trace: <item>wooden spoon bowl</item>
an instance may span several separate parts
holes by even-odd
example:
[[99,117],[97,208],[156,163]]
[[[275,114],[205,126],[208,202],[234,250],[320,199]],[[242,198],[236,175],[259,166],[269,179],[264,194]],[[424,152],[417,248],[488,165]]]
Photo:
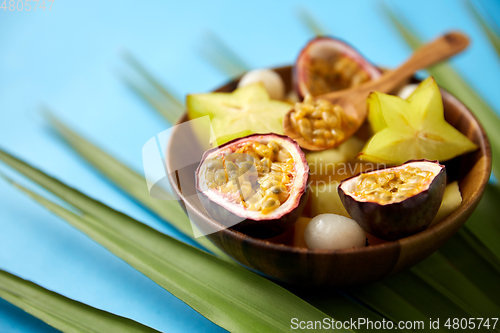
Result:
[[[361,248],[337,250],[315,250],[278,244],[267,240],[254,238],[229,228],[218,231],[207,236],[219,248],[243,265],[273,279],[286,283],[314,287],[341,287],[371,283],[411,267],[431,254],[447,241],[466,221],[478,204],[489,180],[491,169],[491,153],[488,139],[482,127],[472,113],[456,98],[446,91],[442,91],[446,120],[480,147],[477,151],[457,158],[447,164],[452,180],[458,180],[463,200],[462,205],[443,221],[417,234],[399,240]],[[223,227],[219,223],[203,212],[193,195],[189,195],[194,190],[194,169],[183,172],[185,177],[191,177],[192,185],[185,183],[182,189],[177,177],[179,173],[173,167],[176,158],[185,148],[185,138],[178,137],[180,133],[174,129],[166,152],[170,183],[192,219],[199,223],[215,227]],[[286,83],[287,91],[291,91],[292,81],[292,67],[276,68]],[[216,90],[220,92],[230,92],[236,88],[238,81],[234,81]],[[179,122],[185,122],[188,116],[184,116]]]

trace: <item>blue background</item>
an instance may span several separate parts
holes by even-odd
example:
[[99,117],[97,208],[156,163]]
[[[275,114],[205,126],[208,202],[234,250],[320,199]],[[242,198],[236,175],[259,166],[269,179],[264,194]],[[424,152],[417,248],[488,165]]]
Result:
[[[85,163],[50,131],[39,109],[45,104],[75,129],[138,171],[142,170],[141,149],[145,142],[169,125],[127,88],[119,76],[127,70],[120,54],[126,50],[137,56],[161,81],[173,87],[181,98],[189,92],[206,92],[229,79],[199,55],[208,32],[213,31],[252,67],[267,67],[292,63],[301,48],[312,36],[299,20],[297,13],[302,8],[308,9],[330,33],[350,42],[374,63],[389,67],[398,66],[411,52],[383,15],[380,1],[359,0],[329,1],[271,1],[267,0],[241,1],[67,1],[55,0],[51,11],[12,12],[0,10],[0,146],[83,192],[168,234],[179,236],[166,225],[134,203]],[[224,331],[78,231],[48,212],[4,182],[0,180],[0,267],[64,295],[91,305],[135,320],[163,331],[175,332],[198,331]],[[388,1],[384,2],[412,25],[424,39],[430,39],[447,30],[460,29],[472,38],[471,48],[451,62],[494,108],[499,111],[500,61],[463,1],[421,0],[417,1]],[[50,332],[54,329],[0,299],[0,332]],[[500,3],[493,0],[476,1],[475,5],[500,22]],[[2,166],[1,170],[14,174]]]

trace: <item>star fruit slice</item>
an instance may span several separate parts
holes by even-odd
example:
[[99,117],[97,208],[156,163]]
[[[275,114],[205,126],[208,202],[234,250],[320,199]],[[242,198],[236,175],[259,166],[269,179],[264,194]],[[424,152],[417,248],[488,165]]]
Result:
[[271,99],[264,86],[260,82],[239,88],[230,93],[213,92],[213,93],[192,94],[187,96],[187,111],[189,119],[193,119],[204,116],[210,116],[214,133],[217,139],[217,144],[220,145],[233,139],[257,133],[270,133],[283,134],[283,128],[282,123],[284,115],[292,108],[291,104]]
[[375,133],[365,146],[358,156],[360,160],[368,162],[385,163],[391,165],[400,164],[412,159],[423,159],[445,161],[466,153],[476,150],[478,147],[464,135],[445,121],[442,99],[438,86],[432,76],[423,81],[407,100],[398,97],[377,92],[371,93],[368,99],[368,120],[372,129]]

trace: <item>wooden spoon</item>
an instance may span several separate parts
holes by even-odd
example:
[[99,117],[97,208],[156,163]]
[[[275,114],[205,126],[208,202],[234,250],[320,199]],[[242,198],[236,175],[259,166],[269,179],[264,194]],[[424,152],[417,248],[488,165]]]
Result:
[[469,43],[468,37],[459,32],[450,32],[419,48],[413,54],[407,61],[394,70],[387,72],[377,80],[367,82],[357,87],[333,92],[314,97],[317,99],[325,99],[335,104],[342,106],[347,115],[354,120],[353,126],[344,132],[344,139],[336,142],[335,146],[331,147],[316,147],[304,139],[300,134],[296,132],[291,123],[290,116],[293,109],[285,115],[283,122],[284,130],[285,134],[296,141],[302,148],[314,151],[319,151],[335,147],[345,141],[357,131],[364,121],[367,115],[367,109],[366,100],[371,91],[378,91],[384,93],[388,93],[413,75],[417,71],[438,63],[449,58],[465,49]]

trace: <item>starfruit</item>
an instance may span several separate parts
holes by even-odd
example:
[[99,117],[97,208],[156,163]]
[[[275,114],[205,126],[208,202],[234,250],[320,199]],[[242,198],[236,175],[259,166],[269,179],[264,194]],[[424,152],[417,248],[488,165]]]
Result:
[[239,88],[230,93],[217,92],[188,95],[186,100],[188,119],[193,119],[205,116],[209,116],[211,121],[214,133],[217,139],[216,143],[220,145],[237,138],[257,133],[270,133],[283,134],[283,128],[282,123],[284,115],[292,108],[292,105],[281,101],[272,100],[265,88],[261,83],[257,83]]
[[398,97],[377,92],[371,93],[368,99],[368,119],[370,126],[375,134],[370,138],[358,156],[361,161],[384,163],[390,165],[397,165],[413,159],[423,159],[445,161],[466,153],[476,150],[477,146],[470,140],[447,122],[444,118],[443,104],[439,88],[433,77],[429,77],[420,84],[407,100]]

